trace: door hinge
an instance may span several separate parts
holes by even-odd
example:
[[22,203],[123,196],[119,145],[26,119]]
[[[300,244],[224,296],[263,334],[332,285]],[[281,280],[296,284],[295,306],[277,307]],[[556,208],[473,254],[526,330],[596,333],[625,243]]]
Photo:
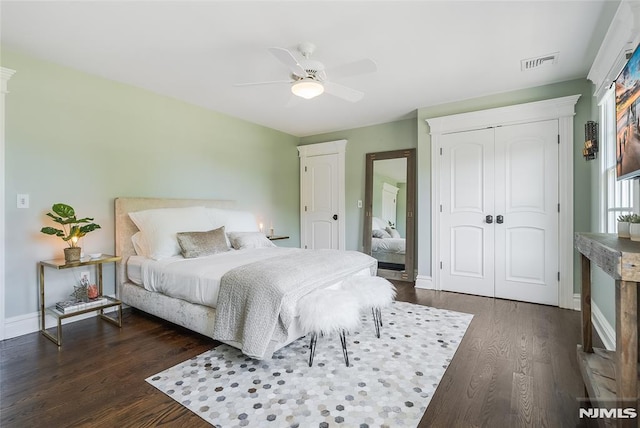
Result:
[[443,210],[442,204],[440,204],[440,212],[444,211]]
[[557,143],[560,144],[560,136],[558,133],[557,139]]
[[557,272],[557,279],[559,283],[560,280],[560,272]]
[[304,169],[305,172],[307,172],[307,166],[305,166]]
[[557,207],[557,211],[560,212],[560,204],[558,203]]
[[442,271],[443,267],[443,263],[441,260],[440,264],[440,268]]
[[439,151],[440,151],[440,155],[443,155],[443,148],[440,148]]
[[307,212],[307,206],[304,207],[305,212]]
[[307,249],[307,245],[305,245],[304,248]]

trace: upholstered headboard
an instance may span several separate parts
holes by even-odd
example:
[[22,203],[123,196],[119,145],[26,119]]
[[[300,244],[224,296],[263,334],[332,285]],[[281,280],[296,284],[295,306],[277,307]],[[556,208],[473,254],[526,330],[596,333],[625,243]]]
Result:
[[151,209],[166,208],[175,208],[195,206],[201,206],[211,208],[216,208],[229,209],[234,208],[236,202],[227,200],[182,199],[152,198],[115,198],[115,254],[122,257],[121,261],[116,264],[117,291],[119,296],[119,291],[120,285],[127,281],[126,263],[129,257],[136,254],[131,240],[131,236],[139,231],[128,215],[131,212]]

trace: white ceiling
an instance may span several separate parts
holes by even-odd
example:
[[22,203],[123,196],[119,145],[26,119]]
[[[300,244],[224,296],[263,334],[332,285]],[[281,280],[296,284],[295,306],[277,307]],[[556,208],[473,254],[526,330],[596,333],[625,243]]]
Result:
[[[486,1],[236,1],[68,1],[1,1],[1,42],[6,48],[176,98],[298,136],[312,135],[414,117],[417,108],[578,78],[585,78],[620,1],[607,0],[530,1],[520,0]],[[327,94],[287,106],[292,96],[287,85],[236,87],[234,83],[288,79],[289,70],[267,51],[268,46],[294,49],[302,41],[310,41],[318,47],[313,57],[329,68],[367,57],[377,62],[378,72],[360,77],[343,78],[335,82],[365,92],[364,100],[352,104]],[[520,68],[520,60],[559,52],[559,63],[524,72]]]

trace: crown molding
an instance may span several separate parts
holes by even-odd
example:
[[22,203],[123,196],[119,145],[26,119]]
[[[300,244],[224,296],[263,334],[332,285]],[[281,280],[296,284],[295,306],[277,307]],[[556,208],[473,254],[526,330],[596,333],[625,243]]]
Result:
[[614,81],[626,63],[628,54],[634,50],[640,40],[640,0],[622,0],[611,23],[590,70],[587,77],[595,86],[595,95],[598,102]]
[[1,78],[0,91],[1,93],[5,94],[9,92],[7,88],[7,83],[16,71],[8,68],[2,67],[0,67],[0,80]]

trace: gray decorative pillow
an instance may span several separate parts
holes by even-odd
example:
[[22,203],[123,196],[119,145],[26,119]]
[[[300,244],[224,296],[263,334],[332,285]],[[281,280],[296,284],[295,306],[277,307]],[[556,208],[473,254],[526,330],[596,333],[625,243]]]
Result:
[[233,248],[237,250],[247,248],[253,248],[273,247],[277,246],[267,238],[263,233],[259,232],[229,232],[228,236],[230,241]]
[[204,232],[180,232],[175,235],[182,252],[183,257],[188,258],[194,258],[216,254],[222,252],[229,251],[225,233],[224,226],[220,228]]

